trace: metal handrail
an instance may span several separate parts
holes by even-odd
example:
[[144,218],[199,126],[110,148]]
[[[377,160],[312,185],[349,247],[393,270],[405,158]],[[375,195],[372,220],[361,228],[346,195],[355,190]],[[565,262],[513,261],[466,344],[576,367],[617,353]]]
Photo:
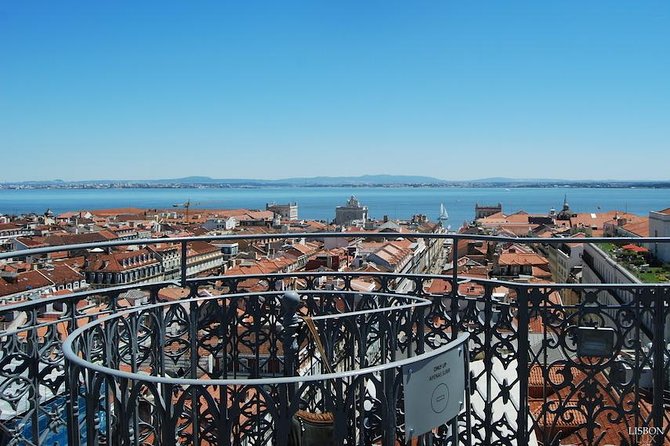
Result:
[[388,238],[392,236],[412,238],[426,238],[450,240],[479,240],[503,243],[546,244],[575,243],[606,243],[610,242],[623,243],[670,243],[670,237],[576,237],[556,238],[526,237],[522,238],[506,236],[452,233],[420,233],[416,232],[402,233],[356,232],[322,232],[320,233],[288,233],[266,234],[242,234],[164,238],[157,238],[84,243],[30,249],[0,253],[0,260],[9,258],[76,250],[121,246],[152,245],[166,243],[182,244],[197,241],[226,241],[249,240],[289,239],[348,238]]
[[[204,278],[190,278],[186,279],[186,285],[217,281],[232,281],[254,279],[266,279],[305,278],[323,276],[336,278],[359,277],[384,277],[395,279],[444,280],[448,282],[453,282],[453,276],[444,274],[418,274],[375,272],[345,272],[339,271],[317,272],[300,272],[257,274],[208,276]],[[564,289],[577,290],[609,290],[618,289],[627,290],[650,289],[665,289],[670,287],[670,283],[533,283],[517,282],[501,279],[489,279],[461,276],[456,276],[457,281],[466,280],[470,283],[493,286],[501,286],[519,289],[533,289],[560,290]],[[98,296],[102,291],[106,294],[119,293],[140,288],[150,289],[184,285],[177,279],[163,281],[146,283],[137,283],[75,292],[62,296],[50,296],[35,300],[8,304],[0,307],[0,314],[15,311],[24,311],[28,309],[56,303],[62,303],[91,296]],[[0,331],[0,335],[8,333]]]
[[[84,359],[76,353],[73,344],[87,332],[103,324],[113,322],[113,320],[155,308],[231,298],[244,298],[254,296],[279,295],[284,292],[242,293],[221,296],[211,296],[149,305],[127,311],[119,312],[112,316],[94,321],[75,330],[69,335],[63,343],[63,352],[66,359],[76,365],[84,369],[89,369],[103,374],[137,381],[186,386],[202,385],[212,386],[255,385],[290,384],[337,379],[371,374],[407,365],[436,356],[450,349],[467,341],[470,336],[466,333],[461,333],[452,341],[436,349],[421,353],[411,357],[375,366],[341,372],[300,375],[288,377],[271,377],[251,379],[212,379],[178,378],[150,375],[143,373],[127,372],[91,362]],[[418,302],[414,304],[393,306],[377,309],[381,311],[394,311],[404,309],[430,306],[431,302],[425,299],[407,295],[382,293],[364,293],[356,292],[315,290],[309,294],[323,294],[368,295],[407,298]],[[332,318],[337,317],[343,318],[370,313],[364,310],[327,315]]]

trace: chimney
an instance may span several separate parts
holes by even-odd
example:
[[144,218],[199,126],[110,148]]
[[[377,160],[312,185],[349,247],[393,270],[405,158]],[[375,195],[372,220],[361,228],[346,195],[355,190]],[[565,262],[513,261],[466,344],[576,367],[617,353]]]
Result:
[[492,260],[492,268],[494,271],[498,269],[499,265],[500,257],[500,252],[496,251],[493,255]]

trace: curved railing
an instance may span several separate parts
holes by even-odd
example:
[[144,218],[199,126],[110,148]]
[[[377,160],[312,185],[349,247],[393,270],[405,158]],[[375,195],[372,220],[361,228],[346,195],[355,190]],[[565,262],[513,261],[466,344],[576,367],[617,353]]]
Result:
[[[86,438],[116,444],[150,443],[156,444],[228,444],[298,444],[300,415],[329,418],[322,428],[329,433],[319,444],[394,444],[405,436],[403,401],[403,367],[410,367],[461,346],[468,338],[464,333],[458,340],[436,349],[419,353],[421,344],[412,327],[429,300],[391,294],[320,291],[308,291],[302,298],[303,309],[296,312],[298,300],[287,309],[281,293],[243,293],[158,304],[123,312],[91,323],[75,331],[64,344],[64,352],[71,365],[71,380],[83,382],[78,395],[85,403]],[[300,331],[300,314],[311,318],[317,328],[311,337]],[[261,321],[250,319],[253,306],[264,316]],[[439,434],[432,434],[415,437],[424,441],[438,440]],[[446,418],[439,429],[447,433],[449,429]],[[403,334],[400,340],[391,333]]]
[[[104,357],[94,356],[117,346],[104,329],[131,309],[131,314],[181,307],[184,303],[161,304],[161,289],[182,288],[189,307],[207,289],[223,296],[210,298],[225,307],[242,296],[273,296],[279,288],[295,288],[310,305],[324,314],[316,294],[328,292],[333,302],[356,290],[354,280],[370,283],[370,294],[398,299],[412,295],[431,302],[418,310],[413,305],[404,330],[394,329],[386,333],[386,343],[393,342],[397,351],[410,357],[437,350],[467,332],[470,369],[469,412],[462,412],[458,420],[459,442],[478,444],[556,444],[566,438],[576,444],[633,444],[647,441],[662,445],[670,437],[664,399],[669,377],[667,335],[670,331],[670,284],[580,284],[526,283],[459,276],[456,267],[449,276],[437,274],[323,271],[187,278],[186,261],[182,255],[182,276],[177,280],[108,287],[0,307],[0,317],[6,321],[0,336],[0,444],[116,444],[101,426],[113,426],[119,413],[111,400],[91,400],[104,392],[95,393],[80,363],[66,368],[62,346],[66,338],[74,333],[72,354],[104,362]],[[274,349],[266,358],[227,358],[226,366],[211,364],[197,355],[175,353],[164,344],[172,335],[165,324],[145,327],[119,344],[115,366],[127,365],[134,374],[143,370],[126,355],[140,352],[144,362],[155,363],[165,376],[181,379],[198,369],[210,379],[241,375],[263,380],[283,374],[283,358],[275,358],[282,340],[282,329],[266,319],[280,308],[275,298],[248,298],[255,303],[238,310],[236,329],[221,333],[219,338],[246,346],[250,352],[272,339]],[[139,240],[47,248],[0,254],[0,259],[34,256],[53,252],[172,242],[179,243],[184,254],[191,242],[200,240],[327,239],[353,235],[366,238],[415,237],[437,244],[444,240],[478,239],[497,243],[556,244],[568,242],[667,243],[669,239],[524,239],[458,234],[433,234],[325,233]],[[245,428],[212,422],[212,412],[199,412],[207,427],[194,416],[179,427],[185,445],[200,431],[205,439],[213,427],[229,426],[233,430],[216,438],[228,438],[234,444],[255,444],[250,435],[235,435],[268,425],[266,419],[247,412]],[[350,426],[383,416],[362,418],[358,403],[370,408],[375,404],[365,399],[337,406],[342,413],[350,411],[352,418],[335,430],[345,444],[372,444],[391,441],[374,433],[402,432],[401,417],[392,429],[371,429],[372,437],[352,436]],[[324,321],[315,323],[336,370],[353,370],[360,361],[361,345],[335,342],[338,333]],[[123,439],[131,444],[163,444],[165,420],[157,420],[157,403],[155,398],[145,407],[136,407],[141,426]],[[204,321],[175,313],[178,330],[188,330],[188,350],[215,356],[211,333],[198,329]],[[83,327],[90,323],[99,328],[108,348],[81,349]],[[300,359],[320,357],[304,323],[295,329],[302,346],[310,345]],[[433,444],[453,444],[448,427],[434,432]],[[245,319],[265,322],[268,337],[258,338],[259,325],[243,323]],[[439,293],[430,293],[430,284],[437,280],[445,282]],[[578,295],[574,302],[565,303],[555,293]],[[458,243],[452,243],[451,258],[459,259]],[[165,370],[166,361],[176,362],[173,371]],[[329,312],[345,311],[332,303]],[[289,430],[285,417],[277,425]],[[127,299],[129,290],[135,301]]]

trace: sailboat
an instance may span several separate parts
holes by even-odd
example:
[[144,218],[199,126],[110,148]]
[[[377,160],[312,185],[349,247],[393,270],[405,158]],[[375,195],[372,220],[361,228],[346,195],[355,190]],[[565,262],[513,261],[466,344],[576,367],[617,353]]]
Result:
[[440,221],[444,221],[448,220],[449,217],[446,209],[443,203],[440,206],[440,214],[439,219]]
[[443,203],[440,206],[440,214],[438,219],[442,227],[446,227],[448,231],[452,228],[450,226],[446,226],[445,223],[449,218],[446,208]]

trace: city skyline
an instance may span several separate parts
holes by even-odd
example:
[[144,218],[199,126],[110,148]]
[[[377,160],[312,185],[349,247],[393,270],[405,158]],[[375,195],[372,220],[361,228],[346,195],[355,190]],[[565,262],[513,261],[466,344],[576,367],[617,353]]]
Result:
[[666,80],[670,75],[670,37],[665,29],[670,7],[667,3],[581,2],[481,4],[376,2],[321,5],[294,2],[223,5],[212,2],[188,4],[118,2],[113,5],[81,3],[71,10],[53,2],[9,3],[0,7],[0,104],[0,146],[13,166],[2,173],[0,182],[59,179],[68,181],[104,178],[177,178],[194,175],[222,178],[277,178],[374,174],[423,175],[454,181],[490,177],[586,179],[669,180],[665,167],[670,161],[666,130],[670,117],[670,94]]

